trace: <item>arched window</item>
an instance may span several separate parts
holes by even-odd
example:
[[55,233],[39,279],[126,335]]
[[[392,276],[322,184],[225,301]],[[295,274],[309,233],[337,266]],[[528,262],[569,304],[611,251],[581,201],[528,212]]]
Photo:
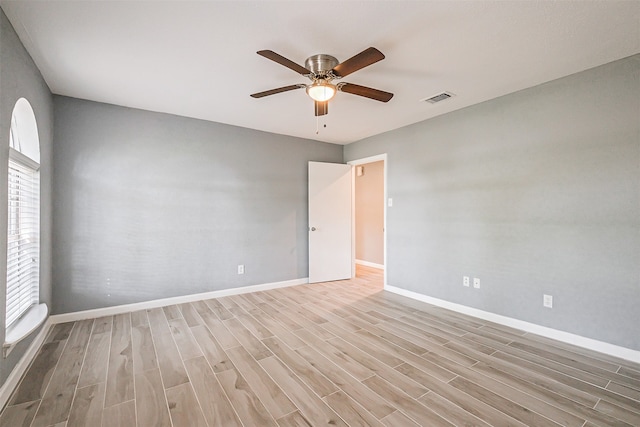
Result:
[[22,98],[17,101],[12,114],[10,130],[10,149],[8,165],[8,204],[6,313],[5,326],[7,330],[5,341],[5,347],[20,340],[38,326],[46,318],[47,310],[45,305],[39,306],[40,236],[40,156],[38,132],[35,116],[30,104],[26,99]]

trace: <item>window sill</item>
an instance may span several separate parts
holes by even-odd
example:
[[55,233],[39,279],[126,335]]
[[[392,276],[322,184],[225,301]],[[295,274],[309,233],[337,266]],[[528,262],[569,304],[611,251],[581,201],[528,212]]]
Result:
[[3,357],[6,358],[15,345],[28,336],[46,320],[48,313],[48,308],[46,304],[42,303],[41,304],[35,305],[29,308],[24,315],[6,330],[5,339],[3,346]]

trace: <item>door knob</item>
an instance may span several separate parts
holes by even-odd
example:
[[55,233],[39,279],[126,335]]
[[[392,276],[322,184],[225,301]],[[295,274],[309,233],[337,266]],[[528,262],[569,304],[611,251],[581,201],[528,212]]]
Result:
[[311,227],[310,230],[312,231],[316,231],[316,228],[315,227]]

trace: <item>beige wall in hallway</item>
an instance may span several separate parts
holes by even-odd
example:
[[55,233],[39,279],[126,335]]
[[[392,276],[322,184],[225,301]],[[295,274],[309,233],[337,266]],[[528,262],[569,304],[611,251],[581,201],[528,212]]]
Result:
[[384,160],[357,166],[363,168],[363,176],[355,176],[355,204],[356,226],[356,259],[382,265],[384,261],[383,233],[384,223]]

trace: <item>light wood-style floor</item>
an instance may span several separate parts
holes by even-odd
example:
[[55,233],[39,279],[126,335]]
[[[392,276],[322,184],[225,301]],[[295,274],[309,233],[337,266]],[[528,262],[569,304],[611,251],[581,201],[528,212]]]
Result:
[[202,301],[95,319],[55,325],[0,418],[0,426],[191,426],[382,426],[640,426],[640,369],[639,365],[431,306],[382,291],[380,270],[361,268],[357,279],[287,288]]

